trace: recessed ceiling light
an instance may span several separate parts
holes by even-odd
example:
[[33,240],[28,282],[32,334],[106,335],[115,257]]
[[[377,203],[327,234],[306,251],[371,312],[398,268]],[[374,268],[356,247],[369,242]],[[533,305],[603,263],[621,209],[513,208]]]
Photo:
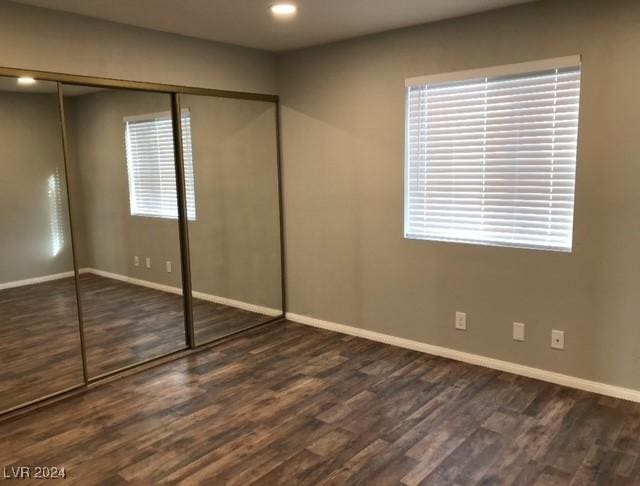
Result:
[[296,5],[292,3],[279,3],[271,5],[270,9],[273,15],[280,17],[286,17],[294,15],[296,13],[297,9]]
[[24,77],[19,77],[17,81],[19,85],[32,85],[36,83],[35,79],[31,77],[27,77],[23,76]]

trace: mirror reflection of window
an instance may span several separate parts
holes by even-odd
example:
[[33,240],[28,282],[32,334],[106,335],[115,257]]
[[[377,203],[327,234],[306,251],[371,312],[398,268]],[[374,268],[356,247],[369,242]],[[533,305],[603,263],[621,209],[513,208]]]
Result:
[[[178,219],[174,154],[173,149],[172,112],[164,112],[152,114],[126,117],[124,121],[131,215],[172,219]],[[184,158],[185,183],[187,198],[187,213],[189,221],[195,221],[196,216],[193,161],[192,156],[190,115],[188,110],[182,110],[182,137]]]
[[63,223],[64,219],[61,183],[59,168],[56,168],[54,173],[47,180],[50,216],[51,244],[51,248],[52,256],[55,257],[61,252],[65,244],[65,239]]

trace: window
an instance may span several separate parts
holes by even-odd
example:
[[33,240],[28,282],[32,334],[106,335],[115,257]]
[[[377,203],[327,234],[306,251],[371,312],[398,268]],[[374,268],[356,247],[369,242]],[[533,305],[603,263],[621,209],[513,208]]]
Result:
[[572,239],[580,88],[580,56],[434,76],[407,79],[405,211],[405,238],[451,241],[491,245],[571,251]]
[[[131,215],[174,219],[178,218],[172,122],[171,112],[152,114],[125,118],[125,139],[129,186]],[[187,211],[188,219],[194,221],[196,217],[193,162],[192,157],[190,113],[186,110],[182,110],[182,130]]]

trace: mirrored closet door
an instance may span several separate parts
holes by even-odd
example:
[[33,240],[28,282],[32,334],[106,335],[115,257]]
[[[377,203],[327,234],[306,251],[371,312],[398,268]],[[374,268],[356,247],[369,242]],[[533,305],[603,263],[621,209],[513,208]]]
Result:
[[75,230],[75,239],[80,271],[79,285],[89,378],[93,379],[186,348],[183,300],[182,296],[178,211],[170,94],[134,90],[98,88],[74,85],[63,85],[69,168]]
[[0,77],[0,251],[3,256],[0,260],[0,411],[5,411],[80,386],[84,383],[68,204],[66,179],[57,88],[57,83],[24,78]]
[[[39,73],[50,81],[26,78],[17,70],[0,67],[0,165],[0,249],[5,258],[0,259],[0,414],[79,388],[123,370],[184,350],[205,344],[280,318],[284,314],[277,118],[277,100],[274,96],[199,89],[178,87],[67,76],[63,84],[55,73]],[[178,118],[182,129],[179,139],[173,125]]]
[[190,253],[195,343],[199,345],[266,322],[282,314],[281,266],[276,104],[271,102],[193,95],[180,95],[186,194]]

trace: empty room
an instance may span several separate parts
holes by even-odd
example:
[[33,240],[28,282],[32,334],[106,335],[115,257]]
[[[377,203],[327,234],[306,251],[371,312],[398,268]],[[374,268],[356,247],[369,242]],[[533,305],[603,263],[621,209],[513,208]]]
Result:
[[627,0],[1,0],[0,11],[0,480],[8,484],[451,485],[640,485],[640,1]]

